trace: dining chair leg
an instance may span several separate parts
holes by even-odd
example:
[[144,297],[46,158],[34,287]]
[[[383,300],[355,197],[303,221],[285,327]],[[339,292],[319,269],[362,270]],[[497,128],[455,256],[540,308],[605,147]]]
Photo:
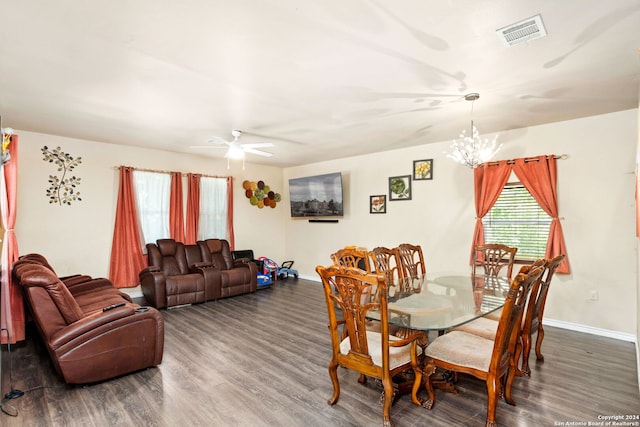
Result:
[[522,336],[518,337],[516,346],[513,357],[513,363],[516,376],[524,376],[526,372],[524,371],[524,367],[520,370],[520,359],[522,358],[523,362],[522,363],[523,367],[528,360],[531,345],[530,337],[527,333]]
[[536,356],[538,360],[544,361],[544,357],[541,352],[541,349],[542,341],[544,337],[544,330],[541,322],[538,327],[536,342]]
[[515,400],[513,399],[511,391],[512,391],[512,385],[516,375],[516,370],[512,366],[509,370],[505,377],[506,377],[503,386],[503,390],[502,392],[504,396],[505,401],[509,404],[515,406],[516,404]]
[[340,386],[337,372],[338,368],[338,364],[332,360],[329,365],[328,371],[333,385],[333,393],[330,399],[328,399],[328,405],[334,405],[338,401],[340,394]]
[[394,398],[394,389],[391,377],[386,377],[388,378],[383,378],[384,395],[383,410],[383,427],[393,427],[394,425],[391,419],[390,414],[391,408]]
[[412,403],[419,406],[422,406],[422,403],[418,397],[417,394],[422,382],[423,374],[422,370],[418,366],[413,366],[414,378],[414,382],[412,387],[411,396]]
[[487,414],[486,423],[486,427],[497,427],[495,419],[497,404],[499,399],[500,391],[500,379],[492,375],[487,378],[486,382],[488,397]]
[[528,334],[524,334],[527,336],[523,336],[523,345],[522,358],[521,367],[519,371],[522,375],[531,376],[531,370],[529,366],[529,359],[531,347],[531,336]]

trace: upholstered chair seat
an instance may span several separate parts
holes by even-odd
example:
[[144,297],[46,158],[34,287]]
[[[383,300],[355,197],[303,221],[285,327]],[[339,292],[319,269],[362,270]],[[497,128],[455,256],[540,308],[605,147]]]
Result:
[[[399,347],[389,347],[389,367],[392,371],[411,360],[412,345],[410,343]],[[366,335],[369,348],[369,356],[371,357],[373,364],[380,366],[382,365],[382,335],[378,332],[367,330]],[[347,336],[340,344],[340,351],[344,354],[348,354],[350,350],[350,341]],[[392,335],[388,338],[390,343],[400,341],[401,339]],[[419,346],[417,349],[418,355],[422,354],[422,350]]]

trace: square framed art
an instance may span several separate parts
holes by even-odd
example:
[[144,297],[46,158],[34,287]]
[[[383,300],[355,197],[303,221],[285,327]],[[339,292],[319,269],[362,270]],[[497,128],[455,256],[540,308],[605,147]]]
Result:
[[433,179],[433,159],[426,159],[422,160],[413,160],[413,180],[429,180]]
[[405,175],[403,176],[399,176],[389,177],[389,201],[407,200],[411,200],[411,175]]
[[386,214],[386,195],[370,195],[370,214]]

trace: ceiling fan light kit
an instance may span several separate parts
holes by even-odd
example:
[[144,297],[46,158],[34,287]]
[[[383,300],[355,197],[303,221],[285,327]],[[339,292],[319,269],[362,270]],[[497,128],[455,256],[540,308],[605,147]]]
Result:
[[243,163],[243,171],[244,169],[244,165],[245,153],[249,153],[259,155],[265,157],[271,157],[272,153],[260,150],[257,148],[273,147],[273,143],[254,143],[244,144],[239,142],[239,139],[242,134],[242,131],[235,129],[230,133],[233,137],[233,141],[228,141],[222,138],[218,137],[213,138],[208,141],[211,145],[207,146],[193,146],[193,148],[223,148],[226,144],[227,148],[227,152],[224,157],[227,158],[228,169],[230,166],[230,160],[238,160],[242,159]]

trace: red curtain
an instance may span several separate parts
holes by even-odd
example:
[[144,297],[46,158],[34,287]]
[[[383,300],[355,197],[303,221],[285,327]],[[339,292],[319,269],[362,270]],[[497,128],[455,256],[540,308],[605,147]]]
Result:
[[475,246],[484,244],[484,231],[482,219],[496,202],[509,178],[511,171],[511,167],[506,160],[497,163],[485,164],[481,165],[474,169],[474,187],[476,218],[475,228],[471,248],[470,263],[473,263],[473,254]]
[[[513,168],[515,173],[523,184],[529,191],[542,208],[552,219],[545,256],[547,258],[552,258],[562,254],[567,254],[562,228],[559,218],[558,211],[557,186],[557,171],[556,160],[554,155],[537,157],[538,160],[528,159],[526,162],[524,158],[516,159]],[[559,266],[556,271],[558,273],[568,274],[571,272],[567,256]]]
[[185,242],[184,224],[183,205],[182,174],[179,172],[171,172],[171,182],[169,222],[170,232],[170,237],[175,240],[181,242]]
[[234,244],[235,236],[234,238],[233,215],[233,179],[231,176],[227,178],[227,195],[228,199],[227,214],[227,233],[229,237],[229,243],[231,250],[234,250],[235,242]]
[[111,257],[109,278],[117,288],[138,286],[138,274],[146,265],[141,248],[140,234],[139,230],[133,186],[133,168],[121,166],[120,170],[119,189]]
[[188,182],[187,208],[186,221],[186,227],[185,244],[192,244],[196,243],[198,230],[200,194],[200,174],[193,174],[189,173],[187,176]]
[[14,228],[16,220],[16,211],[18,159],[18,135],[12,135],[10,143],[8,147],[10,158],[9,162],[2,167],[2,185],[0,185],[0,204],[2,220],[6,230],[2,244],[1,267],[0,302],[0,327],[3,328],[0,338],[2,344],[14,344],[25,339],[25,317],[22,293],[17,284],[13,282],[11,271],[12,264],[18,259],[19,253]]

